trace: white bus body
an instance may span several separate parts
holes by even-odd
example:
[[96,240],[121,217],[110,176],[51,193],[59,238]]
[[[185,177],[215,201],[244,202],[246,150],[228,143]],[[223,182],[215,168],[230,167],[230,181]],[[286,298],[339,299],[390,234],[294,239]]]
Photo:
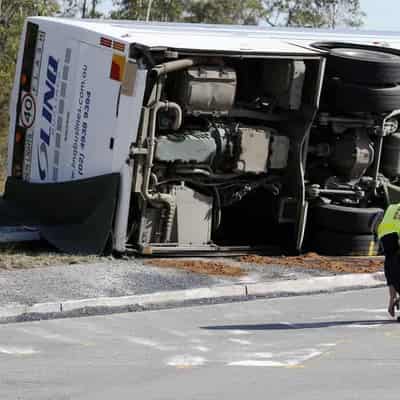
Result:
[[[8,179],[29,185],[66,183],[113,174],[120,176],[112,227],[113,250],[124,252],[128,244],[143,253],[215,251],[227,248],[248,248],[272,244],[299,250],[303,249],[310,204],[320,200],[344,207],[367,209],[380,206],[379,193],[381,167],[375,156],[382,150],[382,143],[363,131],[387,122],[396,123],[396,107],[384,111],[348,112],[319,108],[329,48],[346,46],[313,46],[315,42],[348,43],[382,51],[400,49],[400,35],[395,33],[223,26],[83,20],[34,17],[28,19],[22,36],[10,108]],[[322,183],[319,175],[314,183],[308,175],[308,159],[314,157],[316,163],[325,156],[334,172]],[[346,170],[335,154],[347,144],[364,153]],[[313,137],[328,135],[326,129],[341,138],[336,144],[324,139],[313,143]],[[367,176],[375,180],[373,192],[364,196],[366,187]],[[397,175],[388,184],[394,187]],[[339,173],[338,183],[330,184]],[[346,136],[342,132],[357,129]]]

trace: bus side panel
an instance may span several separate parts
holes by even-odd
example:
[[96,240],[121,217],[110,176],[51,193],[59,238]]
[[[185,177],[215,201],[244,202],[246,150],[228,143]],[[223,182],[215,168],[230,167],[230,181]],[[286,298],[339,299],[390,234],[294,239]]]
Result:
[[40,62],[41,67],[39,75],[35,76],[38,82],[38,89],[33,93],[37,95],[37,118],[30,145],[28,140],[25,150],[24,175],[30,182],[46,183],[60,181],[60,172],[62,168],[60,164],[64,143],[67,135],[70,99],[74,92],[74,82],[76,78],[76,65],[79,55],[79,42],[67,39],[53,32],[40,32],[35,63]]
[[112,51],[80,42],[79,53],[79,59],[76,66],[77,77],[75,82],[74,95],[69,107],[70,111],[68,127],[62,145],[60,157],[59,180],[64,181],[87,178],[112,172],[112,163],[114,150],[112,137],[115,131],[117,116],[117,110],[120,93],[120,82],[110,78],[113,56]]
[[45,31],[35,24],[30,24],[36,27],[35,41],[31,39],[20,57],[22,65],[18,80],[29,82],[25,86],[19,85],[18,93],[14,97],[13,109],[15,113],[10,134],[10,150],[9,167],[10,175],[32,182],[41,183],[60,182],[86,178],[112,172],[113,148],[111,141],[115,127],[121,82],[110,78],[112,66],[113,50],[68,39],[63,31],[55,32],[49,28]]

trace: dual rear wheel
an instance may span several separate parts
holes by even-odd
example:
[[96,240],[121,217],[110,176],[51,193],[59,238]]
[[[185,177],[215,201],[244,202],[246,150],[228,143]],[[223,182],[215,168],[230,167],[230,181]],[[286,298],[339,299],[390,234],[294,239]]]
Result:
[[324,204],[315,207],[313,211],[313,219],[314,225],[312,243],[314,250],[320,254],[326,255],[349,256],[376,256],[380,250],[374,233],[377,225],[383,216],[383,209],[377,208],[357,208],[328,204]]
[[[361,46],[329,43],[318,46],[328,51],[325,79],[321,99],[321,110],[333,113],[365,113],[384,114],[400,108],[400,52],[389,48],[375,48],[371,46]],[[359,208],[328,204],[314,206],[313,211],[311,241],[311,247],[320,254],[342,256],[346,255],[371,256],[378,254],[378,245],[374,233],[378,222],[383,216],[384,210],[379,208]]]
[[326,77],[322,94],[322,107],[329,111],[354,112],[364,112],[385,113],[400,108],[400,54],[395,54],[387,50],[374,50],[359,48],[340,48],[331,49],[327,59]]

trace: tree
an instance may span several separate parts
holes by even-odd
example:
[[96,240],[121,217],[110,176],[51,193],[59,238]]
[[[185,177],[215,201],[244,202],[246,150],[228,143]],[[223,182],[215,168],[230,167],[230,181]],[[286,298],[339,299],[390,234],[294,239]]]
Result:
[[76,17],[78,16],[82,18],[99,18],[103,15],[98,11],[98,6],[102,0],[62,0],[61,5],[60,15],[64,17]]
[[149,15],[149,20],[169,22],[174,21],[181,21],[185,8],[186,0],[114,0],[114,5],[118,8],[110,14],[113,19],[147,20],[147,15]]
[[60,1],[60,16],[67,17],[73,17],[77,15],[80,10],[81,10],[80,5],[78,0],[64,0]]
[[101,15],[97,10],[97,9],[98,4],[99,6],[100,0],[91,0],[90,18],[97,18],[101,16]]
[[186,15],[185,20],[190,22],[209,23],[239,24],[254,25],[267,16],[267,12],[261,0],[244,0],[240,1],[228,0],[220,0],[216,1],[210,0],[193,0],[187,2]]
[[305,26],[334,28],[338,26],[346,26],[357,27],[362,25],[364,14],[361,9],[359,0],[228,0],[114,0],[114,5],[118,8],[110,15],[117,19],[145,20],[148,14],[150,20],[161,21],[182,21],[202,23],[249,24],[257,24],[264,21],[274,26]]
[[361,11],[360,0],[264,0],[264,6],[267,12],[268,17],[266,19],[269,24],[275,26],[279,25],[288,26],[301,26],[320,27],[335,28],[339,26],[345,26],[358,27],[362,25],[365,14]]

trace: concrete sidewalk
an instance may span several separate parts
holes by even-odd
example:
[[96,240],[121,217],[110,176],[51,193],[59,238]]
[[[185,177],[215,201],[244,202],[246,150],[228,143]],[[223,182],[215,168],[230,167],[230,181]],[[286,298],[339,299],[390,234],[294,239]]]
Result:
[[118,261],[110,259],[110,262],[76,265],[68,265],[22,270],[0,271],[0,323],[39,319],[145,310],[200,303],[251,299],[257,297],[271,297],[328,292],[342,290],[376,287],[384,284],[383,273],[369,274],[343,274],[337,275],[326,271],[270,265],[257,265],[238,263],[232,260],[223,259],[229,263],[238,264],[245,271],[245,275],[240,277],[218,277],[188,272],[172,268],[163,268],[147,265],[140,259]]

